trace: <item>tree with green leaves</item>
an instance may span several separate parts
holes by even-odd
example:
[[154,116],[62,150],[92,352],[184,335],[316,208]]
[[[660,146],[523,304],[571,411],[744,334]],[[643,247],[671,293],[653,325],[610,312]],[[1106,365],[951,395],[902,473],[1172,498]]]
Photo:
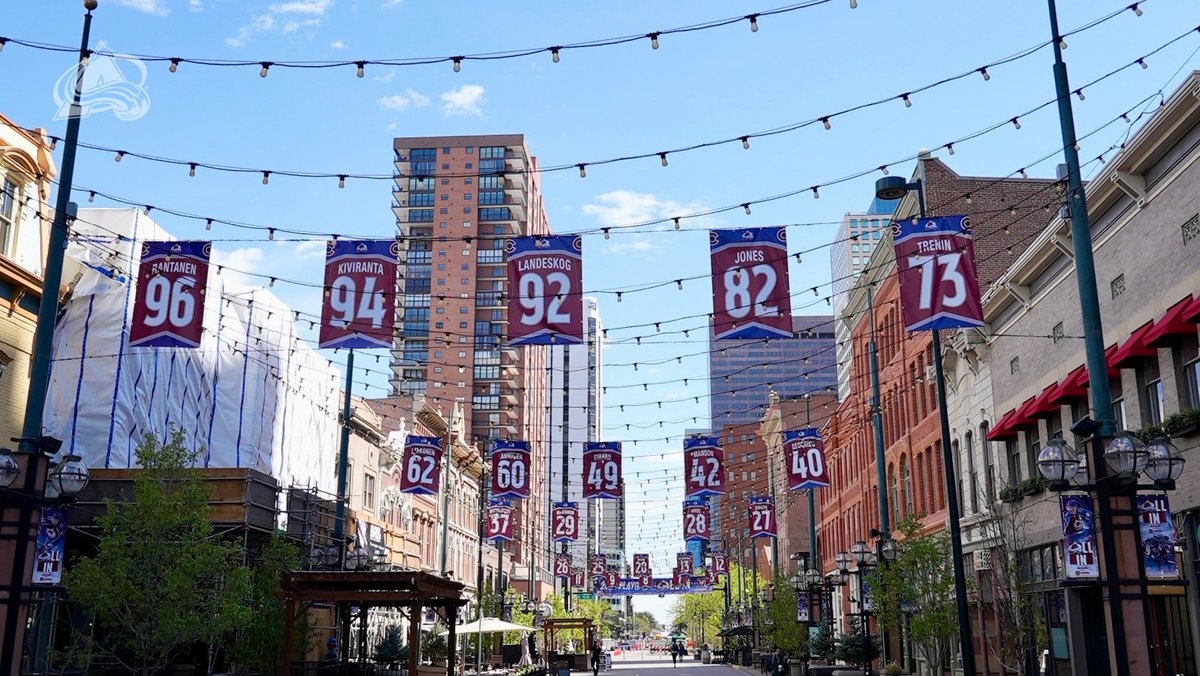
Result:
[[817,630],[810,643],[810,653],[813,659],[831,663],[835,659],[838,645],[831,620],[825,619],[820,622]]
[[905,629],[917,652],[924,660],[929,674],[940,674],[949,668],[955,638],[958,632],[952,551],[947,532],[921,533],[922,522],[911,515],[895,525],[896,531],[904,536],[896,560],[879,566],[868,577],[875,612],[884,628],[896,630]]
[[808,649],[808,637],[805,625],[797,620],[796,592],[784,577],[778,576],[773,583],[774,595],[766,610],[766,635],[769,641],[790,657],[797,657]]
[[[990,577],[991,603],[985,605],[985,610],[996,622],[996,633],[1003,639],[987,642],[990,655],[1009,673],[1036,674],[1038,654],[1048,646],[1048,633],[1037,599],[1027,588],[1027,573],[1023,568],[1020,553],[1029,547],[1029,532],[1033,529],[1032,516],[1017,505],[998,502],[990,508],[990,518],[984,524],[984,532],[989,542],[995,543],[988,553],[990,566],[985,569],[977,565],[981,573]],[[974,604],[979,605],[983,600],[975,599]]]
[[639,635],[654,635],[659,629],[659,625],[658,621],[654,615],[647,611],[634,611],[631,621],[632,625],[632,630]]
[[842,634],[838,640],[834,652],[834,658],[857,668],[865,669],[880,655],[880,645],[878,641],[866,628],[858,616],[849,618],[850,631]]
[[[685,624],[699,629],[703,620],[704,631],[706,640],[712,643],[720,630],[725,608],[725,591],[715,590],[710,592],[697,592],[684,594],[678,597],[671,609],[672,615],[671,624]],[[731,603],[731,607],[736,607],[740,601],[748,607],[752,604],[756,577],[758,590],[767,589],[767,580],[748,567],[744,567],[735,562],[730,562],[728,575],[722,585],[729,585]]]
[[247,626],[254,618],[249,598],[253,596],[250,570],[239,562],[243,554],[237,545],[220,541],[209,520],[211,491],[196,467],[198,452],[187,448],[181,431],[173,430],[166,444],[148,434],[135,451],[141,468],[134,479],[132,496],[125,502],[106,500],[103,513],[97,517],[99,536],[95,554],[76,561],[63,577],[68,596],[93,619],[93,634],[82,638],[88,650],[111,656],[131,670],[145,675],[161,669],[199,643],[214,647],[235,630]]
[[[280,584],[284,572],[295,569],[299,560],[299,552],[296,544],[279,533],[274,533],[268,545],[255,555],[250,570],[251,581],[248,601],[252,618],[237,628],[233,640],[227,647],[228,658],[235,664],[253,669],[261,673],[273,673],[279,663],[279,650],[282,645],[284,633],[285,605],[279,594]],[[302,659],[304,646],[303,642],[298,642],[296,659]]]

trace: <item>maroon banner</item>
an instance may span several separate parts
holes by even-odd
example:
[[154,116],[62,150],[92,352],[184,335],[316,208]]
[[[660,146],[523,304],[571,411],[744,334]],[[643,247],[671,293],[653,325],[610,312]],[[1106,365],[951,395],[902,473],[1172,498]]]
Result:
[[574,588],[582,588],[585,586],[586,578],[584,569],[576,567],[572,567],[570,570],[570,586]]
[[698,436],[685,439],[684,446],[684,459],[686,498],[697,498],[725,494],[723,459],[724,453],[721,447],[721,436]]
[[561,553],[555,554],[554,565],[554,575],[558,578],[569,578],[571,573],[571,558],[570,554]]
[[763,227],[742,229],[710,231],[710,244],[714,313],[714,339],[793,338],[788,277],[786,227]]
[[599,575],[604,575],[607,571],[607,558],[602,554],[594,554],[589,557],[589,573],[594,576]]
[[530,465],[531,451],[529,441],[496,439],[494,443],[491,459],[491,475],[493,496],[522,499],[528,498],[530,489]]
[[894,220],[892,227],[902,309],[906,331],[946,329],[983,326],[983,314],[969,217],[964,215]]
[[144,241],[141,248],[141,259],[138,272],[137,290],[130,330],[129,343],[130,347],[198,347],[201,341],[205,294],[212,243],[199,241]]
[[677,564],[675,569],[684,573],[691,575],[693,571],[693,555],[689,552],[677,553]]
[[506,247],[508,257],[507,272],[510,298],[507,311],[509,345],[540,344],[581,344],[583,339],[582,269],[581,237],[577,235],[518,237],[507,240]]
[[573,502],[555,502],[551,513],[552,525],[552,539],[556,542],[570,542],[578,539],[579,529],[577,504]]
[[650,558],[649,554],[633,554],[633,563],[632,574],[635,576],[651,575]]
[[649,573],[645,573],[647,574],[633,576],[638,580],[639,585],[643,587],[650,587],[653,583],[653,576]]
[[404,493],[427,494],[438,494],[440,486],[440,468],[442,452],[442,441],[440,437],[429,437],[409,435],[406,439],[400,491]]
[[783,449],[788,469],[789,486],[793,490],[830,486],[824,459],[823,441],[817,428],[808,428],[784,432]]
[[673,570],[672,580],[674,587],[689,587],[691,583],[691,575],[677,568]]
[[486,529],[486,539],[496,541],[505,541],[513,539],[513,531],[512,514],[513,510],[512,501],[505,499],[492,499],[488,509]]
[[687,500],[684,504],[683,512],[684,524],[684,540],[689,541],[709,541],[711,537],[710,513],[707,503],[702,500]]
[[713,552],[711,556],[712,563],[710,569],[713,573],[715,575],[725,574],[729,572],[727,555],[723,552]]
[[622,497],[623,488],[621,456],[622,448],[621,442],[585,442],[583,457],[583,495],[584,499],[597,498],[613,499]]
[[771,498],[766,496],[751,497],[748,512],[751,538],[768,537],[777,537],[777,528],[775,507]]
[[397,261],[401,244],[395,240],[339,240],[328,241],[321,323],[318,346],[322,348],[392,348],[395,326],[395,306],[397,271]]

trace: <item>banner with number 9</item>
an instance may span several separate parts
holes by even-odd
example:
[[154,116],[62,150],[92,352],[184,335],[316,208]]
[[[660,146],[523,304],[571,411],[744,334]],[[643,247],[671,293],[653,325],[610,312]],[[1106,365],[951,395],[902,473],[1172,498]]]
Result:
[[783,441],[784,458],[787,466],[790,490],[799,490],[807,488],[826,487],[830,485],[827,473],[822,439],[818,430],[810,427],[798,430],[785,431]]
[[714,339],[793,338],[793,333],[787,262],[786,227],[764,227],[710,231],[710,249],[714,312]]
[[720,436],[697,436],[684,439],[684,462],[685,468],[686,498],[697,498],[715,495],[725,495],[722,440]]
[[617,499],[623,495],[623,485],[621,459],[622,447],[621,442],[585,442],[583,457],[583,467],[584,473],[582,494],[585,499],[596,498]]
[[696,541],[709,541],[711,537],[710,513],[707,503],[703,500],[685,500],[683,511],[684,525],[684,539],[689,542]]
[[171,242],[147,241],[142,243],[141,259],[138,274],[137,295],[134,306],[129,342],[131,347],[198,347],[201,341],[205,294],[212,243],[199,241],[177,241]]
[[431,437],[410,435],[406,438],[400,488],[401,492],[408,493],[432,495],[438,493],[440,486],[440,468],[442,453],[442,441],[440,437]]
[[553,542],[570,542],[578,539],[579,527],[578,508],[576,502],[555,502],[551,514],[551,533]]
[[491,459],[491,471],[492,493],[493,497],[520,498],[528,498],[530,493],[530,467],[531,449],[529,441],[497,439],[494,443]]
[[750,498],[748,513],[750,528],[749,538],[776,537],[777,533],[777,528],[775,506],[772,499],[768,496],[758,496]]
[[540,344],[579,344],[583,343],[582,262],[582,238],[577,235],[546,236],[514,237],[506,242],[509,300],[507,312],[509,345]]
[[401,244],[395,240],[339,240],[328,241],[321,322],[318,346],[322,348],[375,348],[392,346],[395,318],[397,263]]
[[911,219],[907,218],[894,222],[892,226],[904,323],[907,331],[947,329],[982,326],[984,322],[969,217],[964,215]]

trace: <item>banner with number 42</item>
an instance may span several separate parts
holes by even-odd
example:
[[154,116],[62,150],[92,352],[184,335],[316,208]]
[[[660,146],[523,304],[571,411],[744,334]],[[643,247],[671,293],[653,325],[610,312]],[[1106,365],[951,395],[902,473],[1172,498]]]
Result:
[[788,467],[789,487],[793,490],[829,486],[824,456],[823,441],[818,430],[810,427],[798,430],[785,431],[783,445],[784,454]]
[[685,497],[690,499],[725,494],[723,460],[724,452],[721,446],[721,436],[698,436],[685,439],[684,446],[684,456],[686,491]]
[[395,318],[395,294],[400,243],[394,240],[334,240],[327,243],[325,290],[319,338],[319,348],[388,348],[392,347]]

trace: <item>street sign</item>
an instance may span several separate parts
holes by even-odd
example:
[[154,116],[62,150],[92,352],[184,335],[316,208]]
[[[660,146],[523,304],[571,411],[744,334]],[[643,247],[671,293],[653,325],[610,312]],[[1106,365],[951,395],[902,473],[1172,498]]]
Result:
[[580,600],[595,600],[595,594],[590,592],[582,592],[577,594],[576,593],[576,598]]

